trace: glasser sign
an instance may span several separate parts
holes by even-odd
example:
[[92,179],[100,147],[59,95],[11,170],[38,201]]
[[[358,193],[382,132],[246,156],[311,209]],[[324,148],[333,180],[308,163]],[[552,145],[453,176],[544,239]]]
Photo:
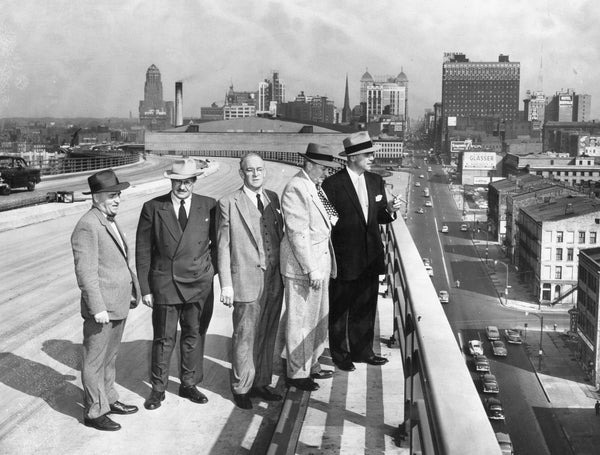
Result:
[[464,152],[462,155],[463,160],[463,164],[462,168],[465,169],[488,170],[492,170],[496,168],[496,152]]

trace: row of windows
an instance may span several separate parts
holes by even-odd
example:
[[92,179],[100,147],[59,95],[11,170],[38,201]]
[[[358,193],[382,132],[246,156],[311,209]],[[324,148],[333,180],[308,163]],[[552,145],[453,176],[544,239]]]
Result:
[[[555,254],[555,258],[558,262],[563,260],[563,248],[557,248]],[[572,248],[567,248],[566,260],[569,261],[573,261],[574,255],[574,249]]]
[[578,279],[587,285],[588,288],[598,291],[598,276],[592,273],[583,267],[579,267],[579,272],[578,270],[579,275]]
[[[578,244],[586,244],[586,231],[578,231]],[[556,231],[556,243],[564,243],[564,231]],[[597,232],[593,231],[589,233],[589,243],[594,245],[597,241]],[[574,234],[571,230],[567,232],[570,241],[567,243],[573,243],[573,238]]]
[[596,328],[595,324],[590,321],[582,312],[578,316],[578,326],[582,331],[587,338],[591,340],[596,340]]
[[582,177],[586,175],[586,172],[588,176],[599,176],[600,172],[599,171],[549,171],[550,176],[554,175],[559,176],[570,176],[568,175],[575,176],[579,175],[582,176]]
[[578,292],[578,306],[582,306],[590,313],[595,317],[597,316],[597,312],[598,310],[596,302],[588,295],[582,292]]

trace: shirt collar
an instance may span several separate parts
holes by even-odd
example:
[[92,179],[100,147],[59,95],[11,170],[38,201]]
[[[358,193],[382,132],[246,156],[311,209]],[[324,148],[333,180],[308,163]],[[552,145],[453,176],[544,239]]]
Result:
[[251,199],[254,201],[256,200],[256,195],[259,194],[261,195],[261,198],[265,199],[263,193],[262,188],[258,191],[254,191],[249,188],[245,185],[243,185],[243,190],[246,195]]
[[358,182],[361,177],[364,178],[364,172],[361,174],[360,175],[356,172],[352,170],[348,167],[346,167],[346,169],[350,177],[353,182]]
[[[177,198],[174,194],[175,193],[171,192],[171,200],[174,207],[179,208],[182,199]],[[191,195],[187,198],[183,199],[184,203],[184,206],[189,206],[191,199]]]

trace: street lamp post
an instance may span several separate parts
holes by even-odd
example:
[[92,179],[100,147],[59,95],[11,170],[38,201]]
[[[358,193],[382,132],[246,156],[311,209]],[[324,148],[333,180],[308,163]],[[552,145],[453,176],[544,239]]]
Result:
[[505,292],[505,305],[509,304],[508,303],[508,297],[509,283],[508,279],[509,271],[508,266],[506,263],[496,260],[495,259],[494,264],[496,265],[499,263],[503,265],[506,269],[506,273]]

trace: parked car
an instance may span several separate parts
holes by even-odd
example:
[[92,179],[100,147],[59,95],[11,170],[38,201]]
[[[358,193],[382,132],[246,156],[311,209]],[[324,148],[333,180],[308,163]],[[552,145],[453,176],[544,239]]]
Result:
[[432,172],[432,168],[429,166],[427,169],[428,172]]
[[460,227],[460,231],[463,232],[469,231],[468,230],[468,226],[466,224],[462,224]]
[[469,353],[474,356],[477,355],[483,355],[483,347],[481,341],[477,340],[470,340],[468,343]]
[[489,361],[485,355],[475,354],[473,357],[473,362],[475,367],[475,371],[480,372],[490,372],[490,365]]
[[424,213],[424,209],[422,207],[418,209],[417,212],[418,214],[422,214]]
[[421,174],[420,173],[419,178],[423,178],[422,179],[425,177],[423,176],[425,175]]
[[499,387],[495,375],[488,373],[479,375],[482,383],[482,387],[483,393],[487,393],[498,394],[499,392]]
[[486,398],[484,402],[487,415],[490,420],[504,420],[505,418],[502,404],[500,400],[496,398],[490,397],[491,398]]
[[497,356],[507,356],[507,350],[505,344],[501,341],[493,341],[492,344],[492,350],[494,355]]
[[12,188],[27,188],[28,191],[33,191],[37,183],[41,182],[40,169],[29,167],[23,158],[15,156],[0,156],[0,178],[3,180],[3,184],[0,188],[1,194],[8,195]]
[[449,231],[449,230],[448,226],[444,224],[441,229],[441,232],[444,233],[448,233]]
[[441,290],[439,293],[439,297],[440,303],[449,303],[449,295],[447,291],[445,290]]
[[415,187],[420,187],[421,185],[419,181],[415,182]]
[[425,203],[425,206],[428,207],[432,207],[432,202],[429,200],[428,199]]
[[427,264],[424,266],[429,276],[432,277],[434,276],[434,274],[432,266],[429,264]]
[[505,331],[506,339],[509,344],[522,344],[522,339],[520,335],[519,331],[511,329],[506,329]]
[[495,326],[491,326],[491,325],[486,327],[486,334],[487,338],[491,341],[500,340],[500,333],[497,327]]
[[511,439],[507,433],[499,432],[495,433],[502,455],[513,455],[514,453]]
[[430,265],[430,259],[426,257],[423,257],[422,260],[424,265]]

